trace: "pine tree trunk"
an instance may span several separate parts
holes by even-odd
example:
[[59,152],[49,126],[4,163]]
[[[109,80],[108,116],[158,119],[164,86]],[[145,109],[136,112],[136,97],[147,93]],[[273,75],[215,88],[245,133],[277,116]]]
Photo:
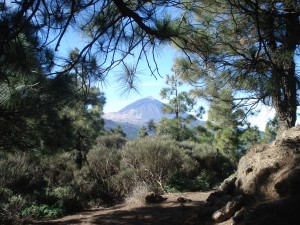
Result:
[[297,107],[296,88],[295,67],[295,63],[291,61],[291,67],[289,70],[282,72],[284,73],[279,74],[280,78],[279,76],[278,84],[280,87],[277,92],[278,93],[273,96],[273,103],[274,107],[279,119],[279,130],[282,131],[292,127],[295,126],[296,120],[296,111]]
[[281,52],[287,56],[280,59],[282,60],[277,67],[275,72],[278,80],[278,89],[277,93],[273,98],[273,103],[277,114],[279,118],[279,129],[281,132],[284,130],[295,126],[297,116],[296,112],[297,108],[297,82],[295,68],[294,56],[296,49],[297,44],[297,40],[299,37],[299,26],[298,17],[291,13],[288,13],[285,19],[286,23],[286,27],[285,42],[282,46]]

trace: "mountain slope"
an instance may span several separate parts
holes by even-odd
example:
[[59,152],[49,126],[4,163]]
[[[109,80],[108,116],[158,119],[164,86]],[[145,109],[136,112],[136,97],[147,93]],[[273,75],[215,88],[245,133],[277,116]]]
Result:
[[[119,125],[121,126],[123,130],[127,135],[128,138],[133,138],[137,137],[138,132],[141,127],[145,125],[152,119],[157,123],[163,118],[174,118],[176,114],[163,114],[162,109],[164,104],[158,100],[151,97],[146,97],[148,98],[143,98],[132,103],[117,112],[106,113],[103,117],[105,121],[105,129],[111,129]],[[197,121],[194,125],[202,125],[205,123],[202,121]],[[188,114],[184,114],[182,116],[184,117]]]
[[152,119],[156,122],[159,122],[163,117],[167,117],[169,118],[175,115],[166,115],[162,113],[162,111],[163,103],[151,97],[147,97],[136,101],[130,104],[119,111],[117,112],[108,113],[104,115],[104,118],[112,121],[124,123],[138,124],[138,125],[146,123],[150,120]]

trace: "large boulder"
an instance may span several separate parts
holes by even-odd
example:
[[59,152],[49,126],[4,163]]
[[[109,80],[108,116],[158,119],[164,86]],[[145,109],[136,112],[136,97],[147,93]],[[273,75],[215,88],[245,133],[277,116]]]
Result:
[[271,144],[263,144],[257,145],[248,150],[247,154],[243,157],[241,159],[238,166],[236,185],[237,189],[243,194],[254,196],[260,199],[276,199],[300,193],[299,184],[300,186],[300,126],[297,126],[286,131]]
[[242,157],[239,163],[237,173],[224,181],[221,185],[219,191],[214,192],[208,197],[207,202],[199,211],[197,215],[188,219],[186,225],[194,224],[215,225],[219,224],[226,225],[299,225],[300,199],[300,126],[298,126],[283,132],[272,144],[258,144],[247,151],[246,155]]

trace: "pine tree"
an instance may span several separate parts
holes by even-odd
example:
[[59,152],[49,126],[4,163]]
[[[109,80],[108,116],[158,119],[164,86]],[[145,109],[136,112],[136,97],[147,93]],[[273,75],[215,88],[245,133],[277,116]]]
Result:
[[115,128],[111,129],[111,132],[114,134],[120,135],[122,137],[126,137],[126,133],[124,132],[121,126],[122,125],[117,125]]
[[264,132],[263,140],[261,141],[268,143],[269,143],[275,140],[276,139],[279,123],[278,118],[275,114],[275,117],[267,122]]
[[219,92],[212,101],[208,113],[208,119],[206,123],[207,128],[215,132],[214,135],[213,144],[219,151],[225,155],[229,156],[234,162],[237,162],[242,152],[246,150],[249,145],[259,141],[260,137],[257,127],[251,127],[249,123],[245,119],[245,114],[242,110],[235,107],[231,90],[226,89]]
[[177,38],[177,46],[184,48],[188,58],[177,61],[177,67],[182,78],[197,87],[195,91],[199,96],[213,98],[214,94],[207,89],[212,85],[217,85],[216,89],[221,89],[225,86],[235,91],[235,98],[240,107],[247,107],[247,111],[254,108],[259,102],[274,107],[278,116],[281,128],[285,129],[295,125],[296,117],[298,84],[299,80],[295,67],[295,56],[300,42],[299,33],[300,23],[298,17],[298,6],[296,1],[264,1],[191,1],[186,10],[182,15],[183,19],[180,21],[182,32],[186,32],[186,37]]
[[154,120],[152,118],[150,121],[149,119],[148,125],[148,129],[150,134],[155,134],[157,129],[157,126]]
[[192,121],[196,121],[198,117],[201,117],[204,112],[204,108],[202,107],[196,108],[196,103],[195,99],[190,96],[186,91],[180,91],[180,87],[182,83],[178,75],[174,69],[173,70],[174,74],[171,76],[167,76],[166,84],[169,86],[167,88],[163,88],[160,93],[162,98],[168,100],[168,103],[163,105],[163,112],[166,114],[175,114],[174,121],[168,120],[170,119],[165,119],[161,121],[158,127],[158,134],[168,134],[166,132],[177,133],[175,139],[178,140],[186,139],[188,137],[180,137],[192,132],[187,132]]
[[142,126],[138,133],[138,137],[141,138],[147,137],[148,135],[147,129],[146,126]]

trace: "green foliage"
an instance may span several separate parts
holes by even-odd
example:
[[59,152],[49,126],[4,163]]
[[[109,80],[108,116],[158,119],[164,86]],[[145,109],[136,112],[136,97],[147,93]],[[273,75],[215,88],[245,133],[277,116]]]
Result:
[[199,143],[210,143],[212,144],[214,136],[212,132],[208,131],[205,127],[203,127],[200,125],[197,126],[192,129],[194,133],[194,136],[195,140]]
[[205,143],[200,144],[190,141],[186,142],[178,143],[181,148],[185,149],[185,154],[189,157],[188,161],[189,167],[184,167],[177,173],[172,177],[166,186],[166,191],[171,192],[204,191],[213,188],[220,183],[231,174],[236,168],[229,158],[218,152],[218,150],[211,145]]
[[180,92],[180,87],[182,83],[174,67],[173,69],[174,75],[170,76],[167,76],[167,80],[166,82],[169,87],[162,89],[160,94],[162,98],[168,100],[168,104],[164,104],[163,112],[167,114],[175,114],[175,118],[173,120],[165,118],[161,120],[158,126],[158,135],[169,135],[173,138],[178,141],[190,139],[186,136],[192,136],[192,131],[188,128],[191,122],[196,121],[197,117],[201,117],[204,112],[204,108],[200,107],[196,110],[196,101],[185,91]]
[[261,141],[261,137],[260,132],[258,128],[259,127],[253,126],[255,127],[250,127],[240,132],[242,133],[239,136],[240,147],[241,151],[245,151],[252,145]]
[[173,141],[164,141],[157,138],[144,138],[136,141],[128,142],[122,150],[122,155],[123,161],[127,167],[134,169],[134,174],[136,178],[139,182],[143,182],[147,183],[151,190],[159,192],[163,190],[165,185],[172,176],[174,174],[180,169],[183,163],[184,157],[183,151],[175,145]]
[[3,224],[13,224],[20,221],[21,217],[21,212],[24,208],[26,203],[25,199],[20,195],[14,195],[12,191],[9,189],[0,187],[0,223]]
[[123,147],[126,143],[126,139],[121,135],[115,134],[111,134],[107,135],[102,135],[97,138],[96,143],[97,146],[103,146],[109,148],[118,148],[118,149]]
[[237,151],[239,143],[238,140],[237,133],[235,129],[228,127],[224,127],[226,128],[220,129],[215,133],[213,144],[222,154],[227,155],[233,159],[235,162],[237,159]]
[[117,186],[114,186],[114,176],[117,176],[120,171],[120,163],[121,157],[120,150],[115,148],[109,148],[101,145],[97,145],[92,148],[87,155],[87,160],[89,169],[92,175],[96,181],[96,188],[98,193],[95,197],[102,201],[106,204],[111,204],[120,201],[122,197]]
[[0,161],[1,168],[0,193],[0,199],[3,205],[0,204],[4,214],[3,218],[11,218],[11,220],[19,220],[23,216],[20,214],[25,207],[30,208],[31,205],[38,205],[34,209],[39,208],[40,205],[46,205],[39,214],[39,216],[43,215],[47,216],[52,213],[55,214],[58,209],[61,212],[56,214],[62,216],[62,212],[69,213],[81,209],[86,206],[95,192],[93,186],[94,182],[89,172],[86,167],[78,168],[71,153],[58,154],[51,156],[35,156],[31,153],[14,153],[16,154],[7,153]]
[[275,140],[277,135],[277,133],[279,126],[279,121],[278,116],[275,116],[273,119],[268,121],[265,128],[263,139],[262,141],[266,143],[269,143]]
[[13,221],[29,217],[38,219],[49,218],[55,218],[81,209],[89,205],[101,204],[110,205],[124,200],[126,196],[131,196],[133,191],[142,184],[147,190],[160,193],[166,191],[191,191],[206,190],[213,187],[233,171],[233,167],[228,159],[209,144],[198,144],[192,141],[178,142],[172,140],[147,137],[125,143],[125,139],[119,136],[101,136],[94,147],[87,153],[85,163],[79,168],[76,163],[76,151],[46,155],[36,156],[32,154],[22,154],[18,153],[15,155],[8,153],[0,160],[1,169],[0,201],[0,213],[4,221]]
[[215,98],[212,100],[210,109],[209,110],[208,119],[206,123],[207,127],[214,132],[214,137],[212,143],[216,149],[221,152],[221,153],[230,157],[233,162],[237,164],[239,159],[249,146],[260,141],[260,135],[259,131],[257,127],[251,127],[249,122],[247,122],[245,113],[241,108],[236,109],[236,107],[232,93],[232,90],[228,89],[224,89],[219,92],[215,90]]
[[153,119],[151,119],[150,121],[149,119],[148,125],[148,129],[150,134],[155,134],[157,129],[157,125]]
[[178,60],[175,65],[181,78],[195,87],[193,91],[196,95],[211,100],[216,98],[215,91],[229,88],[234,91],[238,107],[250,109],[252,113],[259,102],[274,107],[283,127],[287,128],[295,125],[299,87],[297,85],[299,78],[296,70],[295,56],[299,48],[297,34],[293,28],[299,26],[299,21],[296,13],[298,8],[294,1],[256,1],[254,5],[252,1],[190,1],[182,15],[182,19],[178,23],[183,36],[177,39],[176,46],[185,49],[186,57]]
[[34,204],[29,207],[25,208],[22,212],[22,216],[24,217],[28,217],[36,219],[52,219],[60,217],[64,215],[65,211],[61,208],[58,206],[50,206],[45,204],[37,205]]
[[[103,128],[103,122],[101,118],[102,108],[105,102],[104,95],[89,82],[95,69],[90,64],[94,61],[90,58],[89,62],[83,59],[78,61],[81,69],[68,70],[55,76],[46,74],[53,67],[55,58],[53,53],[47,46],[40,46],[40,41],[36,32],[37,27],[27,21],[21,32],[13,38],[5,43],[0,49],[1,64],[0,69],[2,77],[0,81],[0,133],[1,137],[0,144],[0,150],[13,152],[14,150],[21,151],[39,151],[45,153],[51,153],[63,150],[71,150],[76,149],[80,151],[87,151],[91,146],[98,135]],[[0,22],[3,26],[7,25],[4,21],[6,20],[1,13]],[[14,13],[6,15],[14,17]]]
[[208,114],[208,120],[207,127],[212,130],[216,131],[225,127],[236,128],[243,125],[244,123],[243,118],[244,120],[245,114],[241,109],[234,110],[236,109],[234,99],[232,94],[232,90],[228,89],[223,89],[225,90],[218,91],[215,93],[216,95],[214,99],[212,100]]
[[176,119],[163,118],[160,122],[157,127],[157,136],[168,136],[172,139],[179,141],[187,140],[189,139],[193,139],[193,135],[194,137],[192,130],[186,125],[181,123],[180,119]]
[[28,153],[15,154],[9,153],[1,157],[0,162],[0,168],[1,166],[0,175],[0,187],[10,188],[14,193],[32,193],[32,189],[33,190],[44,184],[42,177],[43,176],[41,168],[39,166],[39,162],[37,158]]
[[70,186],[65,186],[63,187],[58,187],[50,189],[46,189],[46,197],[49,201],[54,203],[54,205],[67,212],[70,212],[77,211],[83,208],[84,204],[84,203],[83,199],[80,199],[80,195],[75,189]]
[[117,126],[109,131],[112,133],[117,135],[121,135],[120,136],[125,138],[126,137],[126,133],[125,133],[120,125],[117,125]]
[[178,174],[173,177],[172,178],[166,186],[165,191],[169,193],[185,192],[202,191],[206,191],[210,189],[210,186],[209,181],[206,176],[204,171],[201,174],[197,176],[192,178],[191,177],[187,177]]
[[143,138],[147,136],[148,136],[148,134],[146,126],[144,126],[139,130],[138,135],[139,138]]
[[225,155],[219,152],[218,149],[209,144],[205,143],[202,144],[196,144],[195,146],[189,154],[191,154],[192,158],[195,159],[198,164],[199,165],[195,168],[198,168],[199,173],[205,171],[207,180],[210,185],[210,189],[211,188],[223,181],[226,178],[233,173],[236,168],[236,164],[232,162],[232,159],[227,155]]

